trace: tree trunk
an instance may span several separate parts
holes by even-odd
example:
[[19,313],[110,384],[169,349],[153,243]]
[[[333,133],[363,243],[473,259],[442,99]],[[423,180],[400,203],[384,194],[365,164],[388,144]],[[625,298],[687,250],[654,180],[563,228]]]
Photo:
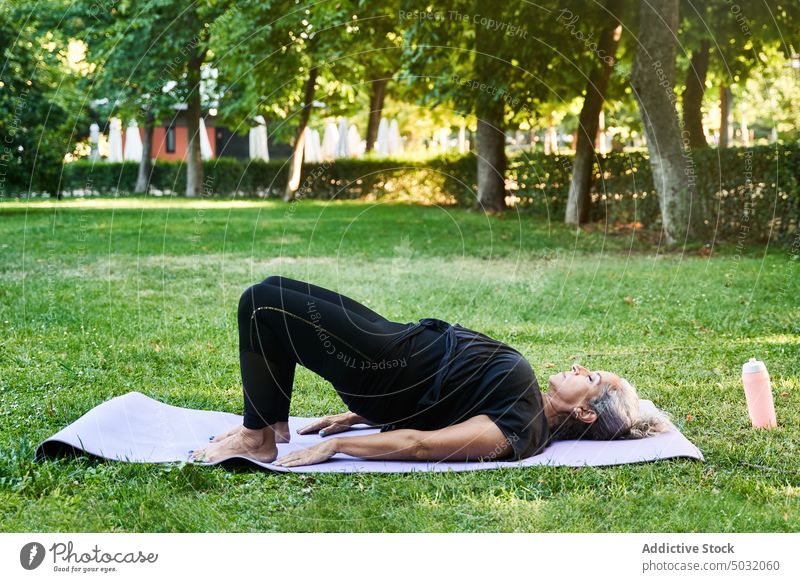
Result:
[[683,239],[690,234],[690,221],[695,179],[690,157],[683,149],[674,96],[676,39],[679,16],[679,0],[663,0],[652,4],[647,0],[642,0],[640,6],[640,21],[639,30],[648,32],[640,36],[631,78],[633,91],[639,107],[648,149],[654,185],[658,194],[664,232],[667,244],[671,244]]
[[370,109],[368,119],[366,142],[366,152],[373,151],[376,140],[386,93],[386,89],[389,79],[386,74],[380,78],[375,79],[371,82],[372,90],[370,101]]
[[477,204],[487,212],[497,212],[505,209],[505,177],[506,165],[504,123],[503,116],[504,110],[503,101],[487,101],[479,98],[479,104],[476,108],[477,120],[476,146],[477,154],[477,179],[478,183]]
[[[304,150],[305,132],[309,120],[314,97],[316,80],[318,75],[318,68],[315,66],[309,70],[309,75],[306,84],[303,105],[300,113],[297,132],[290,163],[290,172],[285,191],[284,200],[288,202],[294,199],[296,193],[299,188],[302,175],[302,166]],[[347,139],[347,135],[339,137],[341,139]]]
[[188,62],[187,79],[189,93],[187,101],[187,129],[188,139],[186,197],[196,197],[202,194],[203,169],[200,144],[199,125],[201,113],[201,100],[200,89],[201,71],[200,67],[203,61],[202,55],[194,54]]
[[[503,99],[487,92],[476,92],[475,101],[475,114],[477,118],[476,144],[477,166],[477,198],[474,208],[481,208],[487,213],[502,212],[505,208],[505,181],[506,163],[504,121],[505,105]],[[488,86],[497,88],[497,61],[492,57],[498,33],[479,23],[475,18],[474,39],[475,55],[473,67],[475,78]],[[475,5],[484,8],[483,17],[492,18],[498,23],[502,20],[499,3],[482,3],[476,0]]]
[[152,112],[147,112],[145,118],[143,126],[142,153],[142,157],[139,164],[136,184],[134,188],[134,193],[140,193],[147,194],[149,189],[149,182],[153,167],[152,160],[152,142],[154,127],[154,117]]
[[707,147],[707,142],[703,131],[702,114],[701,107],[705,89],[705,83],[709,64],[710,44],[709,40],[703,40],[699,49],[693,53],[686,77],[686,88],[683,98],[683,122],[688,135],[689,145],[693,148]]
[[594,144],[598,131],[600,115],[622,30],[619,18],[625,0],[606,0],[606,9],[611,15],[600,36],[597,54],[602,57],[598,66],[593,67],[586,88],[586,95],[579,119],[579,126],[572,175],[565,216],[565,223],[579,225],[588,222],[590,217],[592,170],[595,154]]
[[719,148],[725,148],[730,147],[732,128],[732,93],[729,87],[722,85],[720,88],[720,125]]

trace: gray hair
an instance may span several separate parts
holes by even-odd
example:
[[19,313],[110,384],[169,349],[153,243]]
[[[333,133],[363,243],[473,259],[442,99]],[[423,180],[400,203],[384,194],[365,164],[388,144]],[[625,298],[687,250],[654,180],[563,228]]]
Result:
[[621,378],[620,387],[615,389],[612,385],[607,383],[602,386],[600,394],[588,401],[588,407],[596,413],[596,420],[590,423],[584,422],[571,411],[557,416],[550,429],[551,440],[574,440],[583,438],[593,440],[638,439],[667,431],[672,425],[668,412],[657,410],[653,413],[641,413],[639,406],[639,399],[635,389],[627,380]]

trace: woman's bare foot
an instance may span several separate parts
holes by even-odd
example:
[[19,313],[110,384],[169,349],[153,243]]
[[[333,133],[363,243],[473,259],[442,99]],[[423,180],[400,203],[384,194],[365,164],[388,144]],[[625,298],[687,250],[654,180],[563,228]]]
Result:
[[[290,434],[288,422],[277,422],[271,426],[275,434],[275,443],[290,443]],[[231,436],[240,432],[242,425],[237,425],[226,432],[219,435],[214,435],[210,442],[215,443],[221,442]]]
[[237,425],[232,428],[224,433],[218,435],[214,435],[210,442],[215,443],[219,442],[239,432],[243,425]]
[[233,434],[228,435],[225,439],[210,443],[203,449],[191,451],[191,461],[212,462],[232,457],[242,457],[266,463],[274,461],[277,456],[277,448],[275,442],[275,434],[270,426],[262,429],[249,429],[240,425]]

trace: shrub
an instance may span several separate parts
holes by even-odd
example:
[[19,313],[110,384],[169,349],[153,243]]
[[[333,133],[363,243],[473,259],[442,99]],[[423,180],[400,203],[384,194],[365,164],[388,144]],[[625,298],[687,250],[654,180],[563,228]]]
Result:
[[[800,179],[800,146],[771,145],[750,148],[704,149],[693,152],[697,196],[692,205],[698,237],[706,238],[789,241],[797,230],[800,213],[798,186]],[[473,153],[460,156],[445,156],[423,161],[375,159],[352,159],[304,165],[298,198],[385,199],[468,206],[476,202],[476,162]],[[641,153],[614,153],[599,157],[594,166],[592,219],[613,224],[637,224],[650,228],[660,228],[660,214],[647,155]],[[572,155],[517,155],[509,160],[507,183],[509,194],[514,194],[520,210],[562,221],[571,176]],[[288,163],[284,160],[264,161],[220,158],[204,162],[204,195],[224,197],[282,196],[288,174]],[[138,165],[130,162],[115,164],[78,161],[65,165],[61,190],[74,194],[130,194],[135,184]],[[185,170],[183,162],[156,162],[151,178],[151,193],[183,195],[185,188]]]

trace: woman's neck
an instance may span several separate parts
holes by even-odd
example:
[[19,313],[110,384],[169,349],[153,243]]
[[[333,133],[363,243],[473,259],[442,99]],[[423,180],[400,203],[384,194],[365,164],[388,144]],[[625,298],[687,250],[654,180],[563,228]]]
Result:
[[557,415],[558,414],[554,408],[551,398],[551,394],[546,391],[542,393],[543,408],[545,416],[547,420],[547,424],[550,429],[552,427]]

